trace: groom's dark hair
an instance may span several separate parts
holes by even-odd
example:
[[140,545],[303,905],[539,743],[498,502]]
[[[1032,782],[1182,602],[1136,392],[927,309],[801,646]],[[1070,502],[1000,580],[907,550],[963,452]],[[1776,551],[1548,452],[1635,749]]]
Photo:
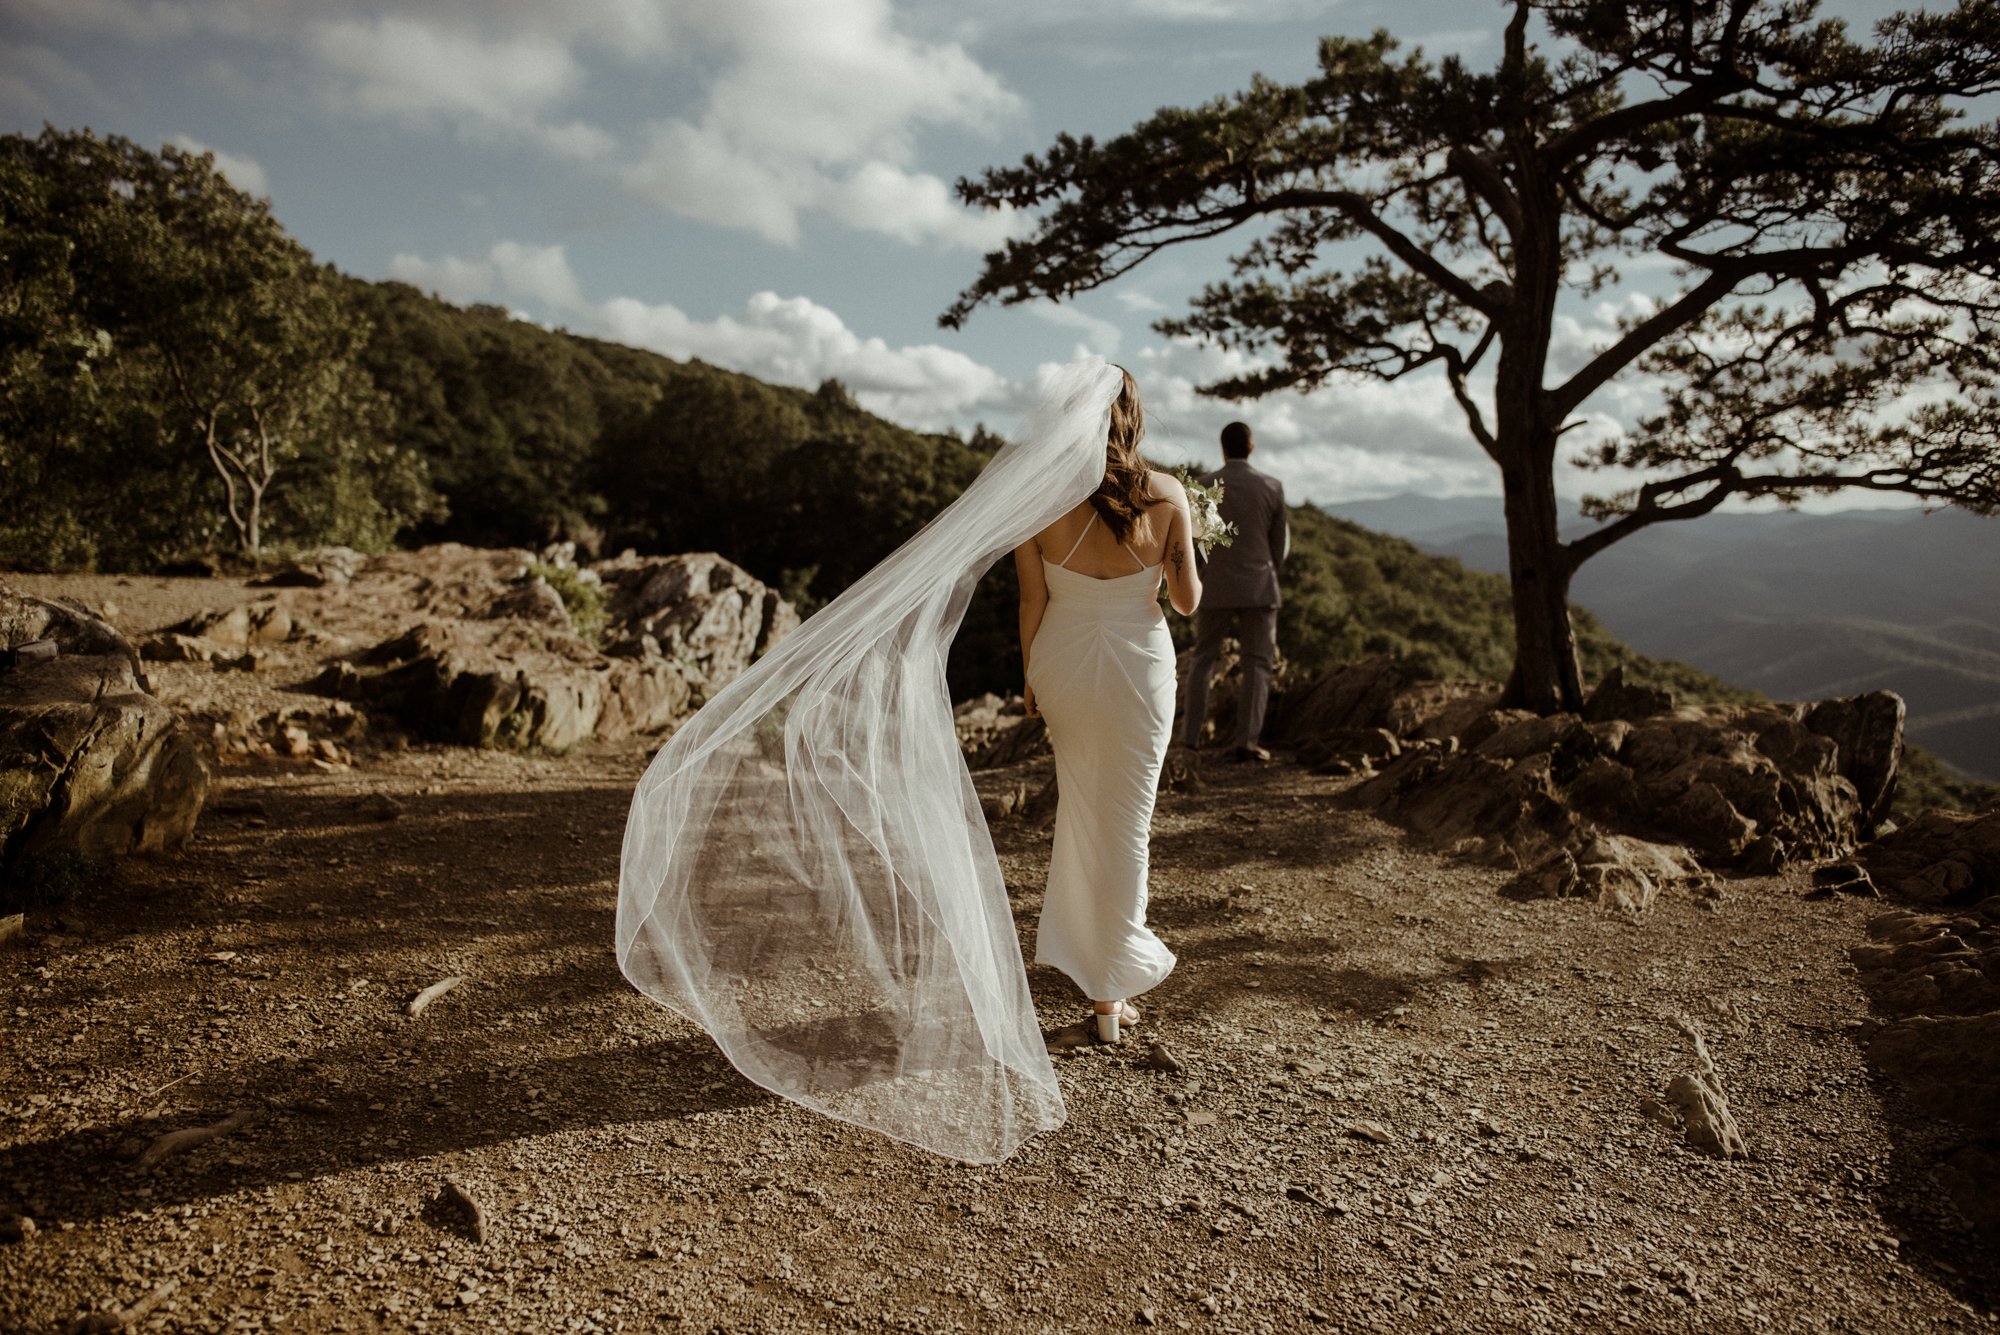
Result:
[[1220,433],[1221,446],[1226,459],[1243,459],[1249,456],[1252,446],[1251,430],[1245,422],[1235,421],[1225,426]]

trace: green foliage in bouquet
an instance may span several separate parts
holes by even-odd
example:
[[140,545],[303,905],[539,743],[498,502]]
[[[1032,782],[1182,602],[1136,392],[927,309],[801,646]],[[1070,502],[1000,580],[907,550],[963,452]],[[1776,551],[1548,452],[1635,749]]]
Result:
[[1212,484],[1203,484],[1190,465],[1182,464],[1170,470],[1184,487],[1196,536],[1196,543],[1201,557],[1206,559],[1215,547],[1227,547],[1233,544],[1237,531],[1234,524],[1222,518],[1220,508],[1225,488],[1219,480]]

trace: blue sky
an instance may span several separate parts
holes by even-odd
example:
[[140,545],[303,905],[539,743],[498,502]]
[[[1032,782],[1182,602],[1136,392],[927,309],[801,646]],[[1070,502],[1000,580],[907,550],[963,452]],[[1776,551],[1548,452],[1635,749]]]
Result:
[[[982,310],[964,331],[939,330],[935,317],[978,272],[979,256],[1022,220],[967,212],[951,199],[952,180],[1044,148],[1058,131],[1112,136],[1161,106],[1190,104],[1244,87],[1254,72],[1289,82],[1309,75],[1319,35],[1387,28],[1409,44],[1491,60],[1503,12],[1497,4],[1409,0],[1314,4],[1275,0],[1025,0],[977,6],[936,0],[391,0],[6,0],[0,11],[0,113],[8,130],[35,131],[44,122],[210,149],[238,185],[271,198],[278,217],[320,257],[364,278],[401,278],[456,301],[497,301],[528,318],[806,386],[837,375],[884,416],[921,428],[1012,425],[1041,366],[1089,349],[1125,362],[1146,388],[1158,456],[1206,459],[1221,423],[1242,415],[1295,497],[1331,502],[1409,491],[1440,495],[1495,493],[1498,480],[1439,383],[1356,384],[1236,406],[1200,399],[1192,389],[1227,364],[1219,353],[1162,339],[1148,326],[1223,271],[1226,244],[1169,254],[1073,306]],[[1571,309],[1557,338],[1558,357],[1580,357],[1610,333],[1621,304],[1647,299],[1644,279]],[[1644,406],[1642,386],[1613,387],[1588,406],[1591,433],[1611,430]],[[1848,0],[1829,10],[1865,23],[1892,6]],[[1606,486],[1567,475],[1567,492]]]

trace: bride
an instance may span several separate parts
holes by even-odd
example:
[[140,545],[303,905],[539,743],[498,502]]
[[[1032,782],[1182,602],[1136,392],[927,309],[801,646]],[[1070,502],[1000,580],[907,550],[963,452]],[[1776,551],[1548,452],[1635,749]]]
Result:
[[[1138,393],[1122,370],[1090,357],[1045,375],[1031,424],[931,523],[714,696],[659,751],[634,791],[622,852],[615,946],[623,972],[642,992],[702,1026],[745,1077],[803,1106],[968,1162],[998,1162],[1030,1135],[1061,1125],[1066,1111],[1036,1019],[1001,871],[956,739],[944,658],[979,577],[1007,551],[1068,536],[1073,550],[1047,567],[1048,600],[1029,638],[1033,685],[1055,741],[1060,782],[1058,867],[1052,866],[1041,954],[1073,975],[1118,1027],[1131,1018],[1115,1003],[1163,978],[1173,959],[1143,927],[1146,824],[1172,706],[1172,654],[1153,599],[1162,562],[1177,605],[1189,610],[1198,596],[1181,493],[1137,465]],[[1114,523],[1120,546],[1137,542],[1130,577],[1093,582],[1114,553],[1101,529]]]
[[1145,925],[1150,824],[1161,766],[1170,741],[1175,702],[1175,652],[1156,597],[1164,570],[1171,604],[1184,616],[1193,615],[1201,595],[1186,492],[1171,474],[1146,469],[1138,451],[1145,419],[1137,385],[1121,370],[1121,391],[1111,410],[1103,478],[1093,494],[1016,550],[1027,711],[1045,717],[1056,759],[1058,810],[1036,958],[1065,972],[1093,999],[1098,1038],[1116,1043],[1140,1016],[1126,999],[1156,986],[1174,968],[1175,957]]

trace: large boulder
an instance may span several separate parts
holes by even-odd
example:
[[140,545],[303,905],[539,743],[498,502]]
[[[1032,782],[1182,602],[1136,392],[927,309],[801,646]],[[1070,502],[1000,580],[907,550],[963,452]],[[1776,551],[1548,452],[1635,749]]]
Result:
[[1564,898],[1581,896],[1627,913],[1638,914],[1651,908],[1661,891],[1676,887],[1700,894],[1713,890],[1714,878],[1685,848],[1613,834],[1600,834],[1585,840],[1578,846],[1558,848],[1546,861],[1522,874],[1514,888],[1530,897]]
[[306,553],[265,575],[251,581],[253,585],[263,587],[303,587],[314,588],[345,585],[351,582],[366,560],[361,554],[346,546],[325,546]]
[[627,555],[572,574],[578,585],[601,589],[607,621],[595,643],[578,633],[562,595],[539,575],[530,552],[442,545],[375,558],[355,573],[345,595],[408,608],[422,619],[395,635],[327,667],[313,688],[396,719],[432,740],[517,750],[565,751],[593,737],[609,739],[667,728],[705,701],[799,623],[795,610],[766,586],[715,554],[652,558]]
[[78,606],[34,597],[0,585],[0,640],[10,649],[33,641],[54,641],[54,656],[30,659],[0,674],[0,872],[43,854],[69,850],[92,858],[176,848],[190,836],[208,791],[209,775],[193,737],[171,710],[149,693],[132,645],[100,618]]
[[573,636],[533,629],[537,623],[496,619],[422,624],[328,669],[315,683],[320,690],[398,719],[420,735],[438,741],[511,750],[566,751],[593,737],[613,738],[667,727],[687,712],[691,688],[677,665],[657,658],[641,662],[607,659]]
[[642,558],[628,553],[589,567],[605,588],[610,626],[606,635],[606,651],[629,656],[656,653],[682,666],[700,699],[708,698],[799,625],[797,611],[775,591],[714,552]]
[[1860,983],[1886,1021],[1865,1037],[1866,1055],[1881,1074],[1897,1083],[1916,1110],[1929,1117],[1960,1123],[1984,1137],[1982,1143],[1962,1145],[1934,1168],[1946,1193],[1976,1227],[2000,1231],[2000,897],[1990,897],[1949,914],[1896,910],[1876,916],[1868,926],[1870,940],[1850,952]]
[[1880,690],[1850,697],[1834,698],[1791,707],[1799,721],[1812,733],[1832,740],[1838,748],[1837,764],[1842,775],[1854,785],[1861,804],[1862,825],[1867,833],[1887,819],[1895,793],[1902,749],[1906,709],[1903,699],[1892,691]]
[[[1490,708],[1440,741],[1437,726],[1471,694],[1400,733],[1397,749],[1378,742],[1382,771],[1353,790],[1353,800],[1381,811],[1436,844],[1503,866],[1534,869],[1541,882],[1584,879],[1582,855],[1606,833],[1687,848],[1707,867],[1766,873],[1793,863],[1845,856],[1866,836],[1871,824],[1857,779],[1877,800],[1894,777],[1881,758],[1900,748],[1901,703],[1887,694],[1818,704],[1674,705],[1663,691],[1628,686],[1617,676],[1596,692],[1582,716]],[[1357,749],[1368,747],[1370,734],[1357,730],[1370,719],[1399,721],[1389,703],[1409,696],[1388,670],[1360,664],[1342,680],[1323,680],[1314,694],[1318,735]]]
[[213,645],[239,650],[255,646],[281,643],[292,638],[296,627],[289,606],[277,599],[267,599],[220,610],[203,610],[161,634],[206,641]]
[[1650,830],[1690,846],[1709,863],[1765,873],[1793,863],[1843,856],[1867,833],[1858,792],[1841,771],[1838,744],[1800,722],[1798,706],[1760,705],[1689,706],[1629,723],[1611,757],[1633,775],[1629,803],[1587,803],[1597,819]]
[[1879,886],[1899,897],[1930,905],[1965,905],[2000,895],[2000,804],[1995,804],[1976,814],[1933,809],[1915,818],[1908,824],[1878,839],[1863,850],[1860,859]]
[[1357,663],[1336,666],[1308,680],[1287,681],[1275,692],[1265,731],[1266,740],[1293,749],[1301,762],[1329,773],[1365,772],[1401,754],[1400,738],[1427,740],[1456,736],[1495,707],[1500,689],[1482,681],[1418,679],[1393,657],[1379,656]]

